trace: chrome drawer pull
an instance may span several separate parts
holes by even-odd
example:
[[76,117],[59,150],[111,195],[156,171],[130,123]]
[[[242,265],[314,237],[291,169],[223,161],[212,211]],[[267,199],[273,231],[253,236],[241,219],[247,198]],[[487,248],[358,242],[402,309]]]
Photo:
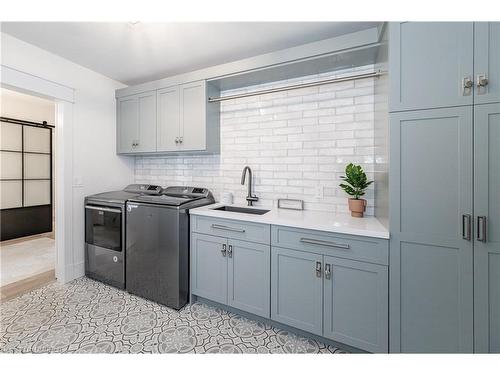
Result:
[[223,257],[227,256],[226,255],[227,250],[226,249],[226,244],[222,244],[222,247],[221,252]]
[[212,224],[212,228],[221,230],[225,230],[235,232],[244,233],[245,231],[245,229],[229,227],[227,226],[216,224]]
[[332,247],[345,249],[349,249],[351,245],[347,244],[335,243],[335,242],[319,240],[306,238],[302,238],[301,237],[300,242],[308,244],[318,245]]
[[324,270],[325,279],[330,279],[331,277],[331,265],[329,264],[325,264],[325,272]]
[[228,257],[231,258],[232,258],[233,250],[233,246],[231,245],[229,245],[228,252]]
[[104,207],[96,206],[85,205],[85,208],[88,209],[93,210],[110,212],[117,213],[121,213],[123,212],[119,209],[116,209]]
[[482,242],[486,242],[487,240],[487,220],[486,216],[478,216],[477,219],[477,240]]
[[316,277],[320,278],[322,274],[322,266],[321,262],[317,261],[319,262],[316,262],[315,273],[316,271]]
[[471,240],[471,224],[472,218],[470,214],[466,214],[462,215],[462,238],[469,241]]

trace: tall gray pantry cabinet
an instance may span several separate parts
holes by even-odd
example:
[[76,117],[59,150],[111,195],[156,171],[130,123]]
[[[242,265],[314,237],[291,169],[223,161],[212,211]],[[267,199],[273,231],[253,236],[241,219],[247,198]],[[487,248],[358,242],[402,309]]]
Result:
[[420,23],[391,23],[389,27],[390,100],[390,219],[391,235],[390,258],[390,352],[500,352],[500,198],[500,23]]

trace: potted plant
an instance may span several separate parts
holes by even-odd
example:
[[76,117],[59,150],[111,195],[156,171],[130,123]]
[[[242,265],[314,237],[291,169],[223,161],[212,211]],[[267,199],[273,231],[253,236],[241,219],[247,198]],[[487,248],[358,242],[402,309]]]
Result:
[[365,189],[374,181],[368,181],[366,175],[361,166],[350,163],[345,167],[345,176],[339,177],[345,182],[339,185],[347,194],[353,197],[348,199],[349,208],[353,217],[363,217],[363,214],[366,209],[366,200],[359,198],[365,194]]

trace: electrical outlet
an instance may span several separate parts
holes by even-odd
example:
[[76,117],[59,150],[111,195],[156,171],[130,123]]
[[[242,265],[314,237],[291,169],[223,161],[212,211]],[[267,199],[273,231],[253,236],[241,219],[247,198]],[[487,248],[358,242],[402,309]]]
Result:
[[83,187],[83,177],[81,176],[75,175],[77,176],[73,176],[73,187]]

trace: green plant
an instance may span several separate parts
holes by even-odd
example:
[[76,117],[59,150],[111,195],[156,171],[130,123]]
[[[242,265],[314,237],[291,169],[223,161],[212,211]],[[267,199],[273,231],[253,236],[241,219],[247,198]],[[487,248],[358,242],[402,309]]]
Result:
[[354,199],[358,199],[365,194],[365,189],[374,181],[368,181],[366,175],[361,166],[350,163],[346,166],[345,171],[345,176],[339,177],[346,182],[339,185],[347,194],[354,197]]

